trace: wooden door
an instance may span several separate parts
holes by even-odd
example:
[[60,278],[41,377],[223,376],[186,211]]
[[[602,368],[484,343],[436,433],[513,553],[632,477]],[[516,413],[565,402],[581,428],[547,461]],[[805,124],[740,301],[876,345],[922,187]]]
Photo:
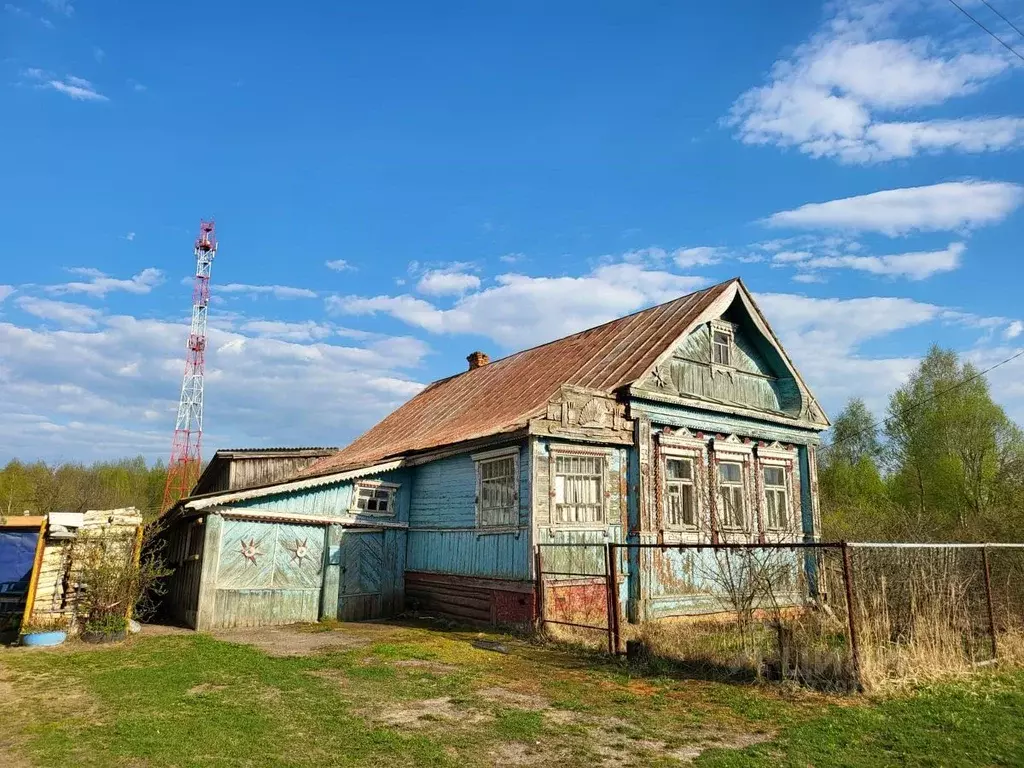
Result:
[[390,565],[385,562],[384,532],[353,532],[347,529],[341,536],[340,578],[338,612],[338,619],[344,621],[355,621],[380,618],[382,589],[385,578],[389,577],[387,569]]

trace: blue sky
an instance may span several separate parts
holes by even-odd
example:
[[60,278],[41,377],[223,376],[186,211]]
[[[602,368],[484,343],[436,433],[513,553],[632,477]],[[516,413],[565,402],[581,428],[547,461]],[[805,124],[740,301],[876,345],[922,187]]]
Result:
[[[731,277],[742,275],[827,410],[835,413],[850,395],[861,395],[877,411],[933,341],[953,347],[983,366],[1008,357],[1024,342],[1018,290],[1024,199],[1024,66],[944,0],[794,2],[770,9],[762,3],[303,4],[291,9],[247,3],[103,3],[73,0],[10,0],[0,15],[0,137],[3,270],[0,274],[0,401],[9,430],[0,458],[83,459],[143,453],[152,460],[167,454],[180,381],[190,296],[191,246],[201,216],[216,216],[221,246],[214,268],[206,407],[206,447],[345,443],[431,380],[465,368],[465,355],[478,347],[496,357]],[[993,390],[1015,418],[1024,421],[1024,366],[1012,364],[992,374]],[[1024,40],[977,1],[964,5],[1023,52]],[[1005,0],[993,4],[1020,24],[1024,11]]]

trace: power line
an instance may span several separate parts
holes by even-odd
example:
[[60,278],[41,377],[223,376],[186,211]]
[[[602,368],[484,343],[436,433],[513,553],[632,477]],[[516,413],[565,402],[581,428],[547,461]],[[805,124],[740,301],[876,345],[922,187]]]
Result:
[[1024,32],[1018,27],[1008,18],[999,11],[986,0],[981,0],[990,10],[998,16],[1008,25],[1012,28],[1024,38]]
[[[1024,356],[1024,348],[1013,355],[985,369],[963,379],[952,386],[939,392],[935,392],[900,410],[899,416],[903,416],[940,397],[950,393],[969,383],[1010,362]],[[884,419],[875,422],[861,430],[846,436],[839,440],[832,441],[828,446],[831,447],[863,435],[870,431],[875,430],[884,423]]]
[[1023,62],[1024,56],[1003,40],[961,6],[954,0],[949,0],[949,2],[989,35]]

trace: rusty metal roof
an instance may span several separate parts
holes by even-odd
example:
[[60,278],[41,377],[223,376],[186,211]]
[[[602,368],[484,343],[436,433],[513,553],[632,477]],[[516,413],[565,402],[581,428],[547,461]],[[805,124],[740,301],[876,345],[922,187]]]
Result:
[[519,352],[474,369],[433,383],[342,450],[307,467],[299,476],[317,475],[356,467],[384,459],[520,429],[539,413],[564,384],[612,392],[639,379],[656,360],[735,279],[551,342]]

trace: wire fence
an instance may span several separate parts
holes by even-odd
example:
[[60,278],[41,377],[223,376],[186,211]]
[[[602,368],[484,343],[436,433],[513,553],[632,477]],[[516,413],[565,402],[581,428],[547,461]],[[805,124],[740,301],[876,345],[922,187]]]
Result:
[[783,543],[771,544],[540,544],[535,553],[540,624],[547,632],[561,638],[607,647],[608,653],[630,652],[673,661],[698,676],[787,679],[818,688],[862,689],[958,674],[1004,659],[1024,661],[1024,545],[987,544]]

